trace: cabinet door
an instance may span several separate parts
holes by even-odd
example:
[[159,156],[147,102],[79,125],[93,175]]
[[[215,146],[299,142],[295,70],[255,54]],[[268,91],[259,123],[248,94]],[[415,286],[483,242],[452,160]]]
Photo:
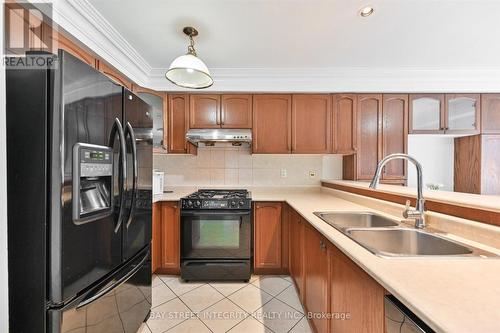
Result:
[[435,134],[444,133],[445,122],[444,113],[444,94],[413,94],[409,96],[409,104],[410,126],[409,130],[410,134]]
[[478,134],[480,131],[480,113],[481,103],[479,94],[445,94],[445,132],[451,134]]
[[100,71],[114,81],[130,90],[132,90],[132,82],[126,78],[116,70],[112,67],[108,65],[101,60],[97,60],[97,67],[99,71]]
[[292,153],[331,153],[331,95],[293,95],[292,102]]
[[333,96],[333,153],[338,154],[343,154],[347,155],[356,153],[357,125],[356,117],[357,105],[357,99],[355,94],[337,94]]
[[[308,225],[305,228],[305,251],[306,259],[304,263],[305,289],[305,304],[308,312],[319,315],[329,312],[329,258],[327,248],[327,243],[323,236],[313,228]],[[328,332],[328,320],[319,316],[314,316],[310,321],[313,325],[316,332]]]
[[362,94],[358,96],[358,109],[357,113],[358,123],[358,137],[357,141],[358,145],[357,154],[357,179],[362,180],[371,180],[375,172],[381,153],[381,138],[382,130],[381,126],[382,98],[382,94]]
[[290,226],[289,257],[289,267],[290,275],[294,281],[298,290],[299,294],[302,300],[304,295],[303,278],[303,265],[304,245],[303,241],[304,229],[304,223],[301,218],[299,214],[292,209],[290,209],[290,217],[289,222]]
[[481,94],[481,122],[482,120],[481,132],[487,134],[500,134],[500,94]]
[[[381,159],[391,154],[398,153],[407,153],[408,121],[408,95],[402,94],[383,94],[382,121],[382,154]],[[395,160],[387,163],[383,171],[382,179],[387,180],[405,180],[407,176],[407,163],[403,160]]]
[[221,118],[221,128],[235,128],[248,129],[252,128],[252,95],[222,95]]
[[220,95],[210,94],[198,94],[194,95],[190,95],[189,102],[189,128],[219,128],[221,123],[220,114]]
[[274,270],[278,271],[281,270],[282,262],[282,245],[281,241],[282,233],[281,215],[282,207],[281,203],[271,202],[266,202],[264,203],[255,203],[254,208],[254,269],[258,272],[271,272]]
[[188,94],[170,94],[168,101],[169,105],[168,110],[168,153],[187,153],[187,142],[185,137],[188,126],[189,119],[188,98]]
[[291,95],[278,95],[270,94],[268,95],[254,95],[253,100],[253,153],[291,153]]
[[385,290],[374,280],[340,251],[329,243],[330,261],[330,312],[340,314],[349,314],[349,319],[332,318],[330,322],[330,333],[347,332],[359,332],[380,333],[384,333],[384,300]]
[[156,272],[161,266],[162,262],[161,258],[162,252],[161,238],[162,234],[162,215],[161,202],[157,202],[153,204],[152,213],[152,232],[151,251],[152,273]]
[[180,211],[178,202],[162,202],[161,229],[161,266],[162,272],[173,274],[179,274],[180,270]]

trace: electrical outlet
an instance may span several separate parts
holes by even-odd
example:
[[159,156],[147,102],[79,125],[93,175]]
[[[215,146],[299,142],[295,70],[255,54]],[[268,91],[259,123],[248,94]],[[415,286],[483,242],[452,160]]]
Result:
[[314,171],[309,171],[309,177],[311,178],[315,178],[316,176],[316,172]]
[[280,170],[280,174],[281,178],[286,178],[287,176],[287,169],[284,168]]

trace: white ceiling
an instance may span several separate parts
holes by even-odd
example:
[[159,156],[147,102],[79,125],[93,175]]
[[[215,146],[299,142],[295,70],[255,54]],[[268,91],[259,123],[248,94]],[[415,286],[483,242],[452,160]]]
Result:
[[[487,77],[489,70],[500,70],[500,24],[498,20],[500,0],[375,0],[371,1],[349,0],[95,0],[87,0],[145,60],[151,68],[152,84],[157,88],[163,82],[161,76],[174,58],[186,52],[187,40],[181,31],[184,26],[193,25],[201,32],[195,40],[198,54],[214,73],[217,88],[217,73],[222,77],[220,81],[237,79],[240,72],[242,77],[256,79],[261,75],[301,78],[330,74],[351,77],[360,69],[369,80],[368,73],[380,76],[393,75],[397,72],[398,79],[416,75],[424,75],[425,69],[450,80],[452,76],[474,78],[472,71],[481,71],[481,79],[495,80]],[[368,2],[375,8],[375,13],[367,18],[361,18],[356,12]]]
[[375,9],[373,16],[366,18],[358,17],[357,12],[367,1],[349,0],[143,0],[89,0],[95,7],[154,68],[166,68],[176,56],[186,51],[187,41],[181,31],[183,26],[192,25],[199,29],[200,35],[195,40],[199,55],[211,68],[277,68],[345,67],[399,67],[500,66],[500,25],[498,17],[500,10],[500,1],[470,0],[382,0],[368,1]]

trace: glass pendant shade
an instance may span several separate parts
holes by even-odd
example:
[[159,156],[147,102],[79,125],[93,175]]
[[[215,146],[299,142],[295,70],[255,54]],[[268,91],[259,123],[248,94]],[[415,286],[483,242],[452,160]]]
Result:
[[177,57],[171,64],[165,75],[168,80],[177,85],[182,87],[200,89],[209,87],[213,84],[213,80],[207,67],[198,57],[188,53],[188,54]]

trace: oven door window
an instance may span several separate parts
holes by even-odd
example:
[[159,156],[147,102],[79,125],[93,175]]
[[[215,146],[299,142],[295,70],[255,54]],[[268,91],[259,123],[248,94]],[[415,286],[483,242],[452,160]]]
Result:
[[182,251],[181,255],[184,259],[229,258],[244,258],[249,256],[250,252],[250,240],[251,236],[250,227],[250,214],[246,215],[233,216],[229,215],[206,215],[200,214],[196,216],[183,216],[181,224],[182,243],[181,245]]

